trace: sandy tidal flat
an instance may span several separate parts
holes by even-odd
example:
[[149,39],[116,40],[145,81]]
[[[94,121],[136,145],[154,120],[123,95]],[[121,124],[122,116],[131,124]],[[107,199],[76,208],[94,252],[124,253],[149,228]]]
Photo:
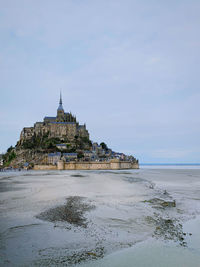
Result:
[[[200,233],[197,227],[200,210],[200,169],[147,169],[120,171],[50,171],[5,172],[0,173],[0,223],[1,227],[0,238],[0,266],[71,266],[75,265],[82,266],[132,266],[133,261],[139,266],[155,266],[155,260],[159,260],[158,266],[178,266],[178,261],[183,259],[182,254],[186,256],[191,267],[200,262],[200,242],[194,238]],[[167,253],[172,256],[176,250],[174,264],[169,262],[170,257],[157,257],[167,248]],[[188,263],[185,258],[184,263]],[[141,257],[144,253],[145,257]]]

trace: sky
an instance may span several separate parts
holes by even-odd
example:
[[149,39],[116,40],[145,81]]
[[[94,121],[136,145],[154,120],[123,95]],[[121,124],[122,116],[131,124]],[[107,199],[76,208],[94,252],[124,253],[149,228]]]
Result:
[[200,162],[200,25],[200,1],[190,0],[59,0],[0,0],[0,152],[5,152],[10,145],[15,145],[19,138],[22,128],[32,126],[37,121],[42,121],[45,116],[55,116],[58,105],[60,89],[62,93],[64,110],[75,114],[80,123],[86,123],[92,141],[104,142],[115,151],[132,154],[143,163],[195,163]]

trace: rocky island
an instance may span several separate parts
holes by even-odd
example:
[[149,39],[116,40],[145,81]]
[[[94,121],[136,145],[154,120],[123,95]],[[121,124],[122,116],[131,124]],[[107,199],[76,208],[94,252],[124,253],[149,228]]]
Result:
[[64,110],[62,102],[62,96],[60,95],[59,105],[57,111],[57,116],[53,117],[45,117],[43,122],[36,122],[33,127],[24,127],[20,135],[20,138],[15,147],[10,147],[7,151],[7,153],[3,155],[3,167],[22,168],[32,168],[36,170],[59,169],[59,170],[70,169],[94,169],[135,169],[139,168],[138,160],[135,157],[126,155],[123,153],[114,152],[103,142],[99,144],[90,140],[88,131],[85,124],[84,125],[80,125],[75,116],[68,112],[66,113]]

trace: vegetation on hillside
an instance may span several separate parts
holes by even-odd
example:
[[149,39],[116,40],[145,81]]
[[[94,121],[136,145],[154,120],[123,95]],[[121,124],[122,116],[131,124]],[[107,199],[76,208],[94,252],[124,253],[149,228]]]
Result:
[[6,153],[3,155],[4,167],[5,167],[9,166],[12,160],[16,158],[16,154],[14,149],[12,146],[8,148]]
[[92,145],[91,141],[86,137],[81,137],[75,136],[74,142],[70,142],[68,139],[52,138],[49,137],[47,132],[47,134],[38,136],[34,136],[30,139],[25,141],[21,146],[18,144],[17,143],[17,148],[40,150],[42,150],[41,149],[47,152],[56,151],[60,151],[58,147],[55,145],[60,144],[66,144],[66,149],[61,151],[66,152],[76,152],[76,150],[89,149]]

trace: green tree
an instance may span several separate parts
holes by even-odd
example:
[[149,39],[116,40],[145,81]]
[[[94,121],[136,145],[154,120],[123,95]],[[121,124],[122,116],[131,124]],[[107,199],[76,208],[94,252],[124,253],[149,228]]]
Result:
[[12,151],[13,149],[13,147],[11,145],[7,150],[8,153]]
[[10,149],[11,148],[7,149],[10,151],[8,152],[3,156],[4,164],[5,167],[9,166],[12,160],[16,158],[16,154],[14,150],[13,151],[13,147],[11,151]]
[[108,149],[107,145],[103,142],[101,142],[100,145],[101,145],[103,149],[107,151]]
[[84,156],[85,155],[81,152],[78,152],[77,157],[79,159],[83,158]]

